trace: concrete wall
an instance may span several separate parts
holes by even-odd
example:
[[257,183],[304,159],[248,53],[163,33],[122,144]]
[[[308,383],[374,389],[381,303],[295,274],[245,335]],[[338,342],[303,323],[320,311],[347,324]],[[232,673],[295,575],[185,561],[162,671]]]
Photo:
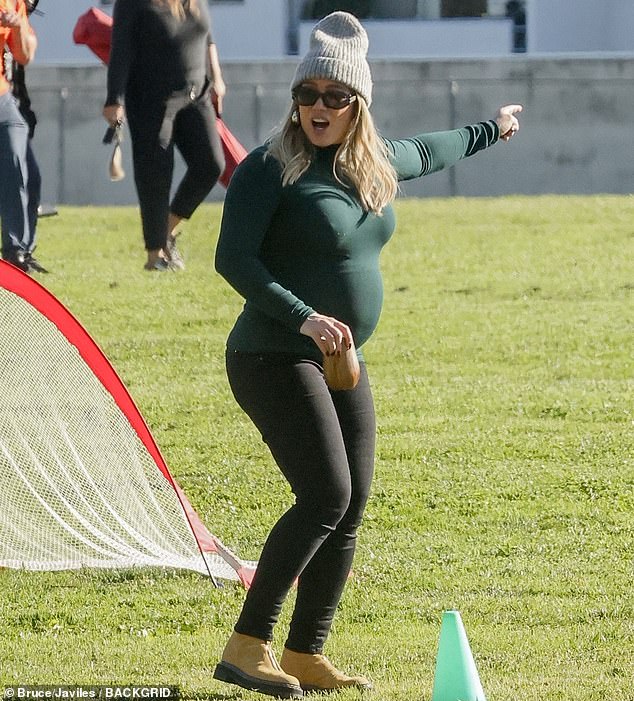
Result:
[[[524,105],[521,134],[509,144],[501,144],[446,171],[403,186],[405,195],[428,196],[466,195],[480,196],[513,193],[630,193],[634,186],[634,161],[632,157],[631,116],[634,112],[634,55],[614,58],[540,59],[521,57],[494,60],[430,61],[371,61],[375,83],[373,113],[382,134],[395,139],[427,131],[445,129],[492,117],[499,104],[517,102]],[[39,120],[34,146],[43,174],[44,199],[49,202],[80,204],[119,204],[136,202],[131,174],[129,141],[124,142],[126,180],[112,184],[107,177],[109,148],[100,144],[105,125],[100,115],[105,91],[105,69],[98,67],[33,67],[27,74]],[[290,81],[297,61],[289,59],[265,63],[235,62],[224,65],[229,91],[224,105],[227,124],[248,149],[260,144],[288,107]],[[219,185],[210,198],[221,199],[224,191]]]

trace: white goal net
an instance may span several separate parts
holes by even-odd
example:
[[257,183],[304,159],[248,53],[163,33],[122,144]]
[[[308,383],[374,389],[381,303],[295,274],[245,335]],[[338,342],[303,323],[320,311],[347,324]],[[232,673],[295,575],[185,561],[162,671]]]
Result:
[[164,474],[126,415],[80,353],[56,325],[23,298],[0,285],[0,566],[36,570],[53,570],[86,567],[164,566],[189,569],[227,579],[241,579],[239,568],[255,565],[239,561],[207,532],[217,549],[204,554],[169,475]]

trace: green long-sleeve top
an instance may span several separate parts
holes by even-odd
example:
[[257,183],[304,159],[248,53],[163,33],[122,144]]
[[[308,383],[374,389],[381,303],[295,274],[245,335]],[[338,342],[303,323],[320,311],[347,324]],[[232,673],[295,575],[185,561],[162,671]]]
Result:
[[[228,350],[259,353],[288,353],[320,361],[322,355],[313,340],[298,330],[313,312],[331,316],[349,325],[358,349],[366,342],[376,328],[382,307],[383,289],[379,261],[380,252],[391,237],[395,226],[395,216],[392,206],[386,207],[381,216],[364,210],[354,190],[339,183],[333,175],[333,161],[337,146],[317,150],[309,168],[296,183],[283,187],[281,181],[281,166],[264,145],[251,152],[234,173],[226,194],[219,241],[216,253],[216,270],[247,300],[226,342]],[[499,137],[499,129],[493,120],[449,131],[424,134],[404,140],[385,140],[399,180],[414,179],[443,169],[495,143]]]

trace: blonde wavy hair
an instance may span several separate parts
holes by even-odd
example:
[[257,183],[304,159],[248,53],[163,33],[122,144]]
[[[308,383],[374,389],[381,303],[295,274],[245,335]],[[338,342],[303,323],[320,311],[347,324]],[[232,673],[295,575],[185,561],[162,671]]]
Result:
[[[356,102],[357,109],[345,138],[337,150],[333,166],[333,175],[342,185],[355,188],[365,210],[380,215],[385,207],[394,200],[398,189],[398,180],[396,172],[390,161],[386,145],[376,129],[373,119],[365,101],[359,96]],[[270,137],[268,144],[268,153],[279,161],[283,168],[282,181],[283,186],[295,183],[309,167],[314,153],[314,148],[298,123],[293,122],[293,113],[298,109],[294,103],[286,118]]]
[[182,0],[153,0],[154,3],[168,8],[173,16],[183,20],[188,12],[193,15],[197,16],[198,14],[197,0],[187,0],[183,4]]

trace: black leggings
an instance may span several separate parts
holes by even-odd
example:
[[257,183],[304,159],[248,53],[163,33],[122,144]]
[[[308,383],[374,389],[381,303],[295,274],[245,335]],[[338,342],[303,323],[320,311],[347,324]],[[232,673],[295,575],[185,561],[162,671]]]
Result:
[[[166,246],[169,211],[183,219],[188,219],[209,193],[217,181],[225,166],[224,155],[216,126],[216,118],[208,91],[203,96],[192,100],[188,93],[174,95],[164,102],[146,103],[127,97],[126,112],[131,134],[135,182],[139,200],[145,246],[147,250],[158,250]],[[170,204],[170,195],[174,164],[174,145],[178,148],[188,168]]]
[[253,582],[235,628],[237,632],[270,641],[284,600],[294,582],[298,579],[297,596],[286,647],[299,652],[318,653],[322,650],[351,567],[355,549],[357,532],[369,494],[374,469],[375,419],[373,401],[365,365],[361,363],[361,377],[356,389],[333,393],[326,387],[321,366],[314,362],[280,354],[257,354],[228,352],[227,370],[231,388],[238,403],[254,422],[295,495],[295,503],[275,524],[265,543]]

